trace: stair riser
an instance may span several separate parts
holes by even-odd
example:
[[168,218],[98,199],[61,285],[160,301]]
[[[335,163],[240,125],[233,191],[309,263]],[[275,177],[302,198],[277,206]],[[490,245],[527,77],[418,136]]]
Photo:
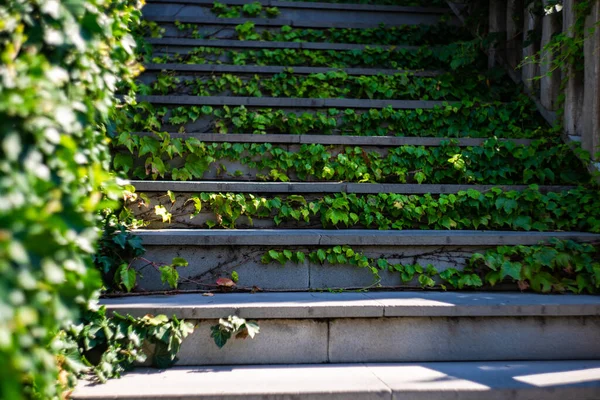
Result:
[[600,317],[530,317],[526,318],[506,317],[490,317],[426,318],[411,317],[407,318],[364,318],[321,320],[259,320],[261,333],[252,340],[232,340],[222,349],[218,349],[210,336],[210,326],[216,324],[217,320],[200,320],[195,332],[184,341],[180,352],[178,365],[330,363],[386,362],[529,360],[560,360],[591,359],[600,357]]
[[[350,265],[337,265],[313,263],[307,259],[301,264],[289,262],[283,266],[277,262],[266,264],[261,263],[261,257],[270,250],[312,251],[333,246],[283,246],[275,243],[270,246],[177,246],[145,246],[147,250],[146,258],[158,263],[170,264],[173,257],[184,257],[189,263],[188,267],[178,269],[181,278],[179,289],[204,289],[211,288],[197,284],[197,282],[213,286],[219,277],[230,277],[232,271],[236,271],[239,276],[238,286],[250,288],[254,286],[264,289],[278,289],[301,290],[339,288],[363,288],[374,284],[374,276],[369,270]],[[413,264],[418,263],[424,267],[431,262],[440,272],[450,267],[461,270],[474,252],[483,252],[492,246],[351,246],[355,252],[361,252],[370,258],[384,258],[391,263]],[[169,290],[168,285],[161,283],[160,274],[150,266],[142,270],[143,277],[138,278],[138,290]],[[380,271],[382,286],[401,286],[418,288],[419,284],[416,279],[411,282],[402,282],[399,273]],[[138,262],[133,267],[140,268],[145,267],[146,262]],[[185,278],[191,279],[195,282],[186,282]],[[516,285],[510,287],[516,290]]]
[[[345,10],[343,4],[337,9],[313,9],[307,8],[299,9],[279,7],[280,14],[270,21],[282,20],[282,25],[290,25],[301,24],[307,27],[314,25],[322,27],[326,24],[359,24],[365,28],[371,27],[375,28],[383,24],[392,26],[425,24],[429,25],[438,23],[444,18],[448,18],[448,14],[443,14],[419,12],[410,13]],[[217,18],[217,15],[211,12],[212,5],[159,4],[148,4],[143,9],[143,14],[148,20],[154,17],[195,18]],[[457,18],[451,16],[446,24],[457,25]],[[266,16],[263,12],[258,18],[263,20]],[[229,18],[221,18],[225,24]],[[257,18],[248,18],[252,20]]]

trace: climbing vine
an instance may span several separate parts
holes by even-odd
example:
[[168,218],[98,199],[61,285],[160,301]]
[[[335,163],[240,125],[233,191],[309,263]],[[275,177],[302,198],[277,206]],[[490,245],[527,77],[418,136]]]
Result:
[[166,95],[171,94],[209,96],[227,95],[259,97],[293,97],[316,98],[334,98],[339,97],[377,99],[449,100],[507,101],[517,94],[514,87],[508,84],[505,76],[496,74],[494,81],[498,84],[490,85],[492,74],[475,74],[463,75],[443,74],[433,77],[414,76],[410,73],[400,73],[392,75],[352,76],[343,71],[333,71],[302,76],[296,75],[291,70],[267,77],[254,76],[247,78],[231,74],[213,75],[209,77],[188,78],[180,78],[177,73],[164,71],[158,74],[155,80],[150,85],[138,84],[140,95]]
[[200,132],[234,133],[335,134],[362,136],[380,136],[441,137],[458,138],[462,137],[487,138],[493,137],[528,138],[555,137],[560,133],[546,129],[532,102],[527,97],[518,97],[515,102],[483,104],[465,100],[459,103],[447,104],[429,109],[394,109],[390,107],[364,110],[331,108],[323,110],[296,112],[283,109],[275,109],[236,107],[186,106],[170,107],[156,105],[144,102],[124,107],[115,122],[120,142],[128,147],[137,140],[134,132],[161,132],[165,131],[185,133]]
[[[159,213],[159,221],[186,225],[227,228],[251,227],[254,219],[259,218],[285,228],[297,227],[346,228],[362,228],[388,230],[417,229],[464,229],[538,231],[579,231],[600,232],[600,206],[596,190],[582,187],[558,192],[541,193],[536,185],[531,185],[528,189],[521,191],[503,191],[500,187],[484,192],[471,189],[453,194],[439,194],[409,195],[384,193],[368,195],[339,193],[313,197],[298,195],[264,197],[250,194],[234,193],[202,193],[198,195],[186,195],[184,199],[178,201],[175,194],[170,194],[168,204],[158,203],[149,211]],[[195,223],[189,219],[200,216],[204,217]],[[140,206],[148,209],[151,205],[145,202]]]
[[552,239],[549,244],[543,244],[532,246],[501,246],[487,250],[483,253],[474,253],[468,260],[462,269],[447,268],[440,272],[432,265],[391,263],[384,257],[370,258],[348,246],[337,246],[310,251],[270,250],[263,255],[261,261],[265,264],[277,262],[283,265],[290,263],[301,264],[308,260],[314,264],[353,265],[359,268],[367,268],[373,274],[375,286],[381,281],[381,272],[388,272],[398,274],[402,283],[407,284],[417,282],[423,288],[459,289],[480,289],[484,287],[493,287],[501,283],[517,284],[519,289],[545,293],[554,292],[567,292],[596,294],[600,292],[600,274],[599,249],[597,245]]

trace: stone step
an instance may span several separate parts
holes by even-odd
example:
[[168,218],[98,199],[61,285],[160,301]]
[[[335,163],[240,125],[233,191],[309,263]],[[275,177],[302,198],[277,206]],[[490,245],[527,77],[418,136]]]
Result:
[[[193,193],[208,192],[220,192],[253,193],[257,194],[268,193],[284,194],[289,193],[354,193],[369,194],[386,193],[409,194],[437,194],[456,193],[460,191],[475,190],[482,192],[488,191],[494,188],[500,188],[505,191],[521,191],[531,187],[527,185],[478,185],[456,184],[398,184],[315,182],[252,182],[220,181],[154,181],[132,180],[131,182],[138,192],[159,192],[163,194],[168,190],[175,192]],[[544,193],[551,192],[559,192],[573,189],[577,186],[560,186],[540,185],[537,190]]]
[[[462,147],[479,146],[491,139],[483,138],[406,137],[388,136],[353,136],[309,134],[304,135],[288,134],[262,134],[242,133],[238,134],[232,133],[227,134],[206,132],[183,133],[175,132],[168,132],[170,137],[183,139],[194,137],[203,142],[214,143],[228,142],[233,143],[261,143],[284,144],[312,144],[335,145],[364,146],[384,147],[411,146],[439,147],[451,140],[455,142],[457,146]],[[532,139],[505,139],[500,138],[492,140],[505,141],[510,141],[518,145],[526,146],[531,144]],[[151,132],[132,132],[139,136],[157,136]]]
[[[349,11],[354,11],[377,12],[384,14],[395,13],[427,14],[448,14],[451,9],[444,7],[430,7],[425,4],[421,6],[398,6],[371,4],[315,2],[267,0],[256,0],[252,3],[258,3],[265,7],[276,7],[282,9],[299,9],[322,10],[333,10],[341,13]],[[215,0],[146,0],[146,5],[161,4],[178,4],[206,6],[213,6]],[[224,0],[219,3],[231,6],[243,6],[249,2],[246,0]]]
[[187,400],[259,400],[349,400],[508,400],[572,400],[597,399],[600,392],[600,360],[583,361],[550,361],[536,362],[526,361],[378,364],[298,365],[229,366],[213,367],[200,366],[192,367],[178,367],[167,370],[140,368],[125,374],[123,378],[112,380],[99,386],[83,380],[72,395],[73,400],[137,400],[141,399],[152,400],[172,399]]
[[[320,293],[238,294],[230,298],[228,293],[206,297],[198,294],[105,300],[109,308],[120,313],[131,312],[140,315],[169,312],[196,324],[196,329],[182,344],[177,365],[263,364],[458,361],[541,360],[567,360],[600,358],[600,298],[593,296],[552,296],[527,294],[374,292],[370,293]],[[253,340],[233,340],[222,349],[216,347],[210,336],[210,328],[217,320],[237,312],[240,316],[258,321],[261,331]]]
[[338,68],[316,67],[305,67],[299,66],[295,67],[275,66],[237,65],[213,64],[171,64],[173,63],[161,64],[150,63],[144,65],[145,72],[141,78],[147,81],[161,71],[171,71],[179,73],[210,74],[223,74],[227,73],[238,74],[246,74],[273,75],[288,71],[292,72],[296,75],[305,75],[338,71],[342,71],[352,76],[366,76],[403,74],[407,73],[415,76],[426,77],[434,77],[444,72],[440,71],[431,71],[365,68]]
[[329,246],[344,245],[367,246],[458,246],[534,245],[555,238],[582,242],[595,242],[600,240],[600,234],[585,232],[489,231],[469,230],[440,231],[434,230],[366,230],[356,229],[334,230],[304,229],[243,229],[231,230],[197,229],[161,229],[155,230],[137,229],[132,232],[141,237],[145,245],[154,246],[167,246],[171,245],[188,246],[259,246],[263,245],[284,246]]
[[100,304],[106,306],[108,311],[140,317],[149,314],[156,315],[163,314],[189,320],[216,319],[232,314],[243,318],[264,320],[273,319],[329,319],[352,318],[417,317],[429,318],[442,317],[552,317],[568,316],[595,317],[600,316],[600,296],[567,294],[563,295],[550,295],[530,293],[486,292],[387,291],[333,293],[327,292],[216,293],[212,296],[202,296],[197,294],[153,295],[107,298],[101,299]]
[[376,100],[333,98],[288,98],[266,97],[245,97],[223,96],[202,96],[168,95],[163,96],[155,95],[149,95],[147,96],[137,96],[138,101],[143,102],[148,102],[154,104],[184,106],[184,105],[209,106],[236,106],[282,108],[343,108],[366,109],[379,109],[390,107],[397,109],[429,109],[457,103],[455,102],[435,101],[413,100]]
[[407,12],[403,11],[386,13],[379,11],[371,12],[363,10],[352,10],[344,11],[343,6],[336,10],[319,8],[315,9],[305,8],[281,8],[279,17],[273,18],[220,18],[215,16],[207,6],[185,5],[178,4],[170,6],[156,4],[143,9],[144,19],[163,24],[173,24],[177,22],[205,26],[236,26],[250,21],[258,27],[276,27],[289,26],[298,28],[319,29],[339,28],[362,29],[376,28],[384,25],[388,27],[395,27],[407,25],[432,25],[442,22],[453,25],[458,25],[458,20],[449,9],[442,13],[423,12],[415,8]]
[[345,43],[295,42],[260,41],[220,40],[190,39],[188,38],[146,38],[145,41],[154,46],[154,50],[159,52],[163,49],[162,51],[170,54],[177,53],[188,53],[192,48],[201,47],[210,47],[232,49],[252,49],[256,50],[265,49],[286,49],[309,50],[331,50],[335,51],[350,50],[364,50],[370,48],[375,48],[393,51],[406,51],[419,49],[419,46],[397,45],[399,46],[353,44]]
[[[164,230],[136,230],[132,232],[140,237],[147,252],[146,258],[160,264],[170,264],[174,257],[182,257],[189,261],[189,266],[179,269],[180,279],[179,290],[214,288],[216,280],[221,277],[229,277],[234,270],[239,275],[238,288],[251,288],[255,286],[267,290],[325,290],[333,288],[363,288],[378,285],[393,288],[421,288],[417,275],[408,281],[403,281],[399,272],[378,269],[379,278],[368,268],[360,268],[354,265],[313,262],[308,257],[301,263],[262,262],[262,258],[271,250],[309,253],[322,249],[326,250],[336,246],[346,246],[372,260],[384,259],[391,264],[433,266],[440,272],[449,268],[464,269],[472,255],[503,245],[534,245],[555,238],[585,242],[600,242],[600,235],[587,233],[568,232],[452,231],[422,231],[332,230],[275,230],[269,229],[217,230],[195,229],[168,229]],[[160,274],[143,260],[134,262],[133,267],[142,271],[136,291],[170,290],[169,286],[161,281]],[[511,284],[506,289],[517,290],[516,284]]]

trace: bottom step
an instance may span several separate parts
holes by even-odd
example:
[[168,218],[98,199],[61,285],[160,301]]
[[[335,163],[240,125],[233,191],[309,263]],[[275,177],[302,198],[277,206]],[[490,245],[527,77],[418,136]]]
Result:
[[107,399],[133,400],[198,399],[275,399],[279,400],[320,399],[335,399],[460,400],[464,399],[506,400],[596,400],[600,398],[600,361],[560,361],[526,362],[517,361],[513,362],[465,362],[398,364],[345,364],[331,365],[178,367],[166,370],[139,369],[127,374],[123,378],[96,385],[82,382],[71,397],[76,400]]

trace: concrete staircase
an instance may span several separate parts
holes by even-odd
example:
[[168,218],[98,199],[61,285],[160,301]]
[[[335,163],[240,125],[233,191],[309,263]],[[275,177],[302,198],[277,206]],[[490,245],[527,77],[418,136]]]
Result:
[[[207,221],[215,220],[214,211],[204,209],[190,221],[194,206],[187,200],[195,193],[250,194],[268,199],[301,195],[308,200],[327,194],[344,193],[358,196],[385,193],[424,195],[454,194],[470,190],[485,192],[499,186],[504,190],[526,190],[529,185],[465,184],[459,181],[440,184],[327,182],[301,178],[290,168],[291,182],[265,182],[259,178],[266,172],[239,162],[223,159],[209,165],[201,181],[132,180],[137,192],[147,195],[146,207],[132,206],[132,212],[150,224],[137,232],[147,250],[147,258],[159,263],[169,263],[173,257],[185,257],[190,266],[180,269],[180,289],[203,289],[235,271],[239,276],[238,287],[255,288],[259,293],[219,293],[209,296],[194,293],[163,296],[152,294],[102,300],[110,310],[141,316],[147,314],[175,315],[198,324],[196,330],[183,344],[176,368],[163,371],[141,367],[121,378],[100,386],[83,382],[71,396],[75,399],[472,399],[600,399],[600,297],[520,293],[515,285],[499,286],[507,291],[473,292],[419,291],[417,279],[403,283],[395,272],[380,271],[380,281],[374,283],[372,271],[350,265],[327,265],[307,259],[298,264],[261,263],[262,256],[270,250],[309,251],[347,245],[371,258],[386,258],[390,263],[431,264],[440,271],[450,268],[462,269],[470,255],[501,245],[534,245],[556,237],[583,242],[598,242],[600,235],[583,232],[518,231],[326,229],[316,221],[274,223],[271,217],[238,220],[235,230],[205,229]],[[459,24],[449,8],[361,4],[345,4],[259,0],[262,5],[280,9],[277,18],[218,18],[211,12],[212,0],[148,0],[143,16],[165,28],[163,37],[149,39],[154,56],[165,63],[149,62],[140,80],[150,86],[165,70],[185,81],[233,73],[245,79],[274,76],[293,66],[293,74],[304,75],[342,70],[353,76],[393,75],[402,68],[368,65],[319,66],[271,65],[265,61],[234,66],[235,57],[243,52],[282,49],[290,51],[360,52],[371,46],[391,53],[417,51],[417,46],[340,43],[237,40],[235,27],[251,19],[258,32],[277,31],[284,26],[306,29],[373,29],[383,24],[387,26]],[[170,138],[195,138],[207,144],[270,144],[295,153],[305,144],[330,145],[334,154],[354,145],[383,155],[400,146],[440,147],[450,138],[342,134],[313,131],[297,135],[266,128],[267,134],[217,133],[215,115],[207,115],[179,126],[166,120],[159,131],[171,131]],[[426,110],[445,105],[441,100],[399,99],[241,97],[231,95],[197,96],[184,93],[148,94],[138,99],[170,113],[177,106],[242,106],[257,112],[265,108],[297,113],[327,112],[328,108],[351,109],[360,112],[385,109]],[[233,340],[220,350],[210,339],[210,327],[220,318],[233,314],[260,322],[261,332],[254,340]],[[157,272],[140,263],[143,272],[136,291],[167,291]],[[226,49],[208,54],[205,64],[185,64],[185,55],[200,49]],[[461,148],[484,146],[488,138],[464,136],[454,142]],[[155,205],[166,205],[173,215],[170,224],[153,215]],[[567,191],[574,186],[541,184],[538,189],[544,193]],[[444,71],[415,69],[415,76],[435,76]],[[530,146],[533,140],[503,136],[517,145]],[[176,25],[195,26],[194,38]],[[246,0],[224,0],[225,5],[244,5]],[[139,131],[139,136],[154,136],[153,132]],[[338,289],[362,289],[333,294]],[[240,172],[225,175],[222,170]]]

